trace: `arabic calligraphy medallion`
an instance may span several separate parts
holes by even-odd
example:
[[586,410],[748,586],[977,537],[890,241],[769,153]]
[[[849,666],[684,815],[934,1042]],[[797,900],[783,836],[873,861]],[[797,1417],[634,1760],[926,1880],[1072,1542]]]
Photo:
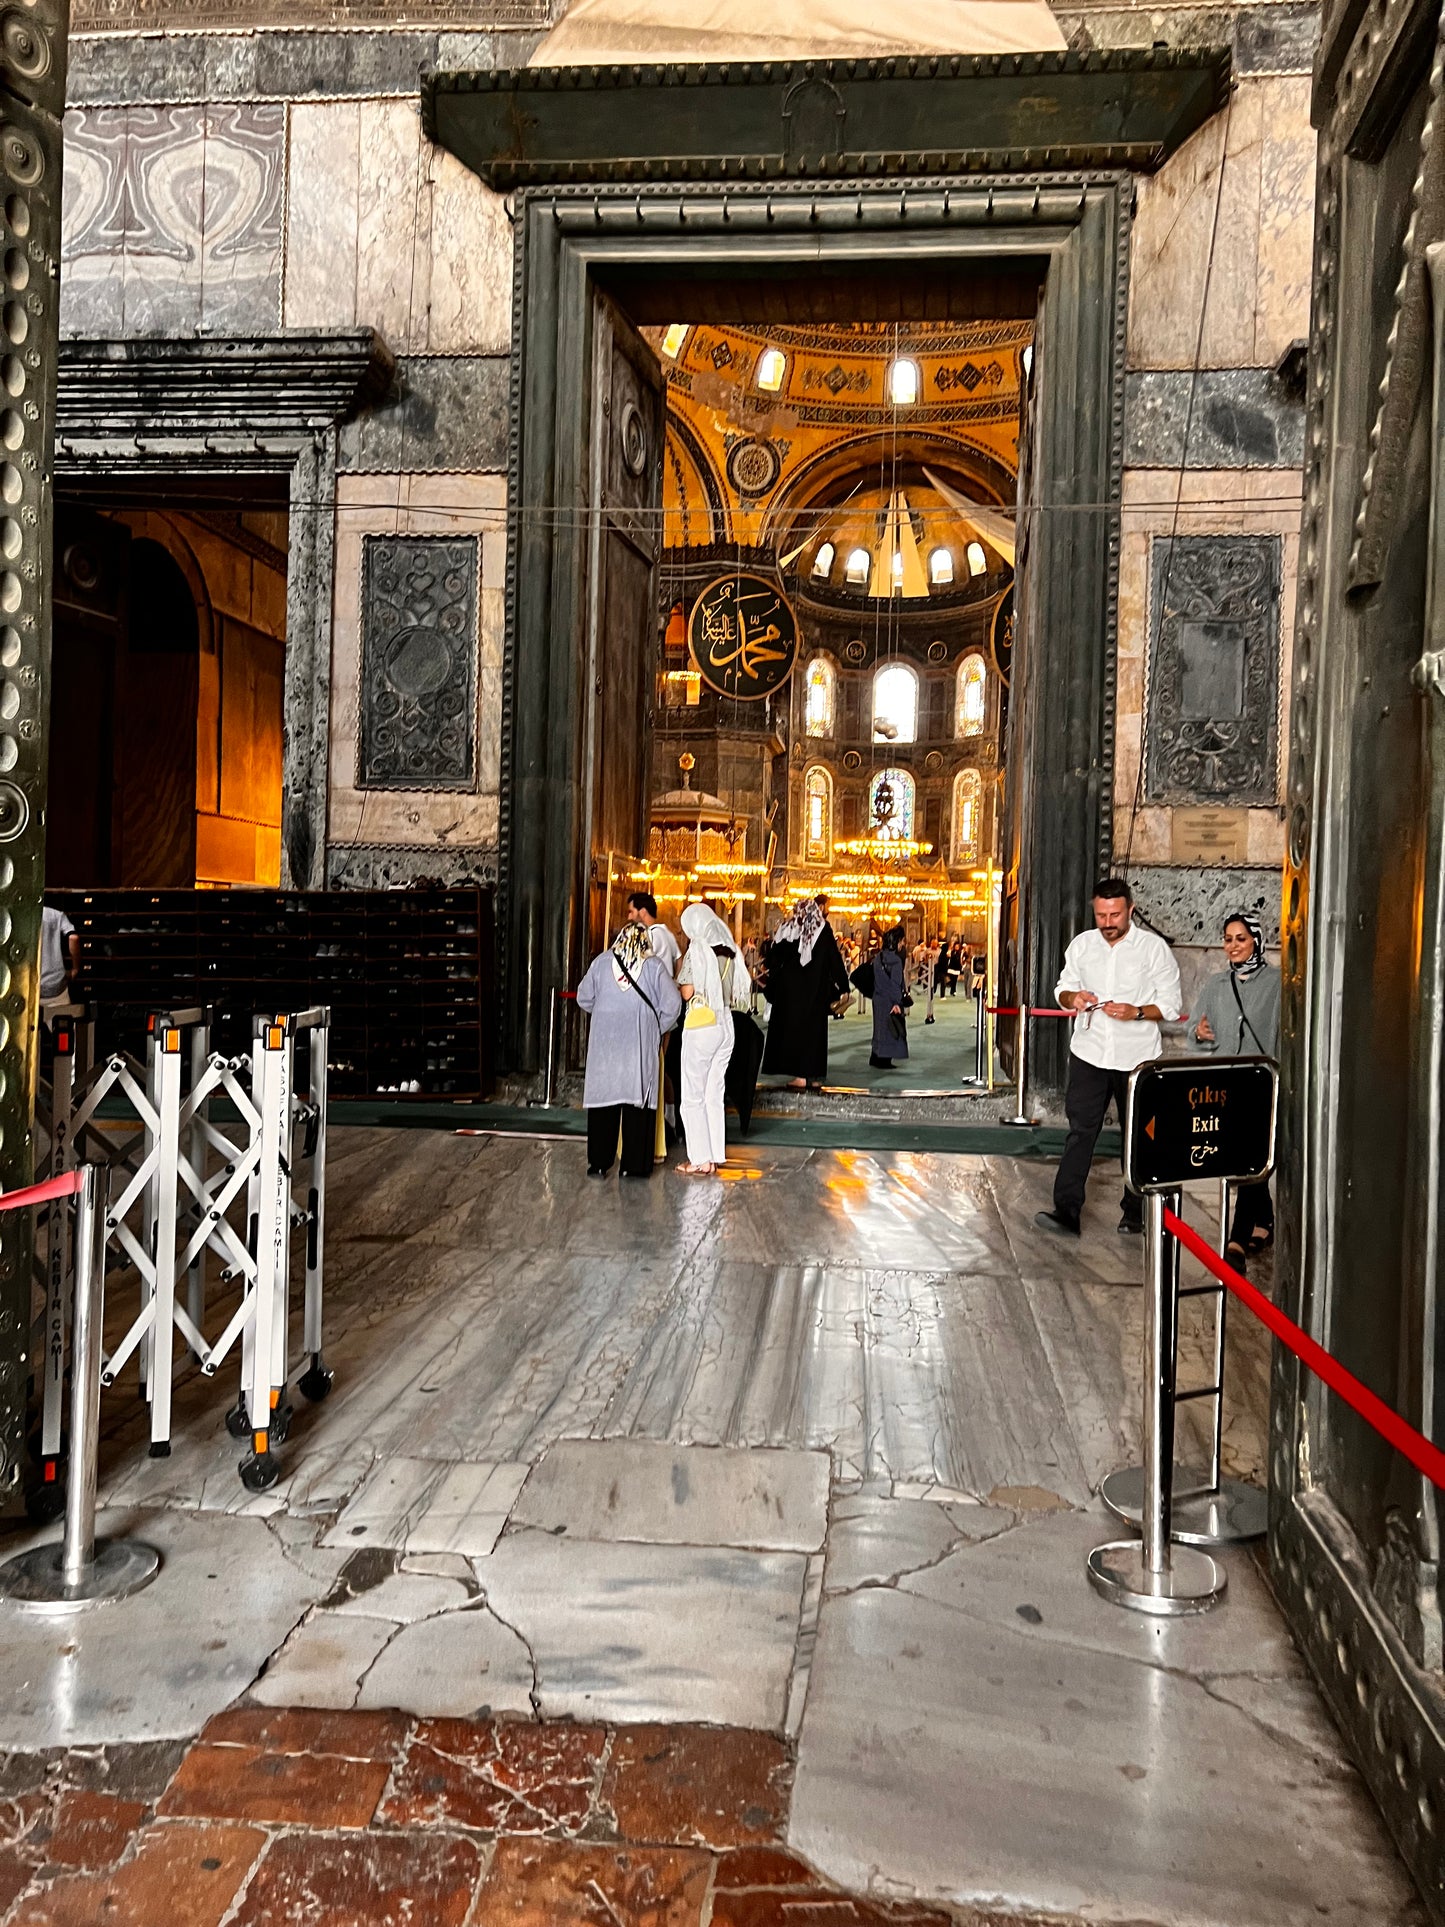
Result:
[[744,573],[719,576],[704,589],[693,608],[687,629],[692,660],[708,685],[721,694],[745,700],[760,700],[784,685],[793,672],[798,652],[798,627],[793,610],[777,584],[760,575]]

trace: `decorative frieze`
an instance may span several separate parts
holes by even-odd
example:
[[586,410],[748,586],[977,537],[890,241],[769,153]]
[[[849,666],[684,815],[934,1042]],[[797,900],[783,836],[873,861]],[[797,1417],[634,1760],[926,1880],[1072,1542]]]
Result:
[[1277,800],[1277,743],[1281,565],[1281,538],[1269,535],[1154,537],[1151,542],[1147,739],[1147,794],[1153,802],[1273,805]]
[[478,537],[366,536],[363,555],[360,727],[358,788],[468,790],[474,786],[476,754],[476,674],[479,549]]

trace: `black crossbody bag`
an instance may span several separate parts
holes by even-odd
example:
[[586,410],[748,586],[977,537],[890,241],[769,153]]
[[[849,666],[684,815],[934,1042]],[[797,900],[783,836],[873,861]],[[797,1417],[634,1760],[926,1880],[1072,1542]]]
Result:
[[1246,1029],[1253,1039],[1260,1055],[1268,1057],[1269,1055],[1257,1034],[1245,1010],[1238,988],[1238,982],[1233,970],[1230,974],[1231,989],[1240,1015],[1240,1028],[1238,1042],[1241,1054]]

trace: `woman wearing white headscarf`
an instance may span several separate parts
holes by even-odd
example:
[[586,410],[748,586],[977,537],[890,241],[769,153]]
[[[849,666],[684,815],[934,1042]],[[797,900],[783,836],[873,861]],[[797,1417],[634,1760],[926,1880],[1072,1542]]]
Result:
[[696,903],[684,910],[680,924],[689,941],[676,981],[686,1005],[682,1038],[680,1111],[687,1145],[687,1162],[677,1168],[686,1175],[713,1175],[725,1157],[724,1081],[734,1045],[733,1009],[746,1009],[751,988],[746,968],[728,926],[706,904]]

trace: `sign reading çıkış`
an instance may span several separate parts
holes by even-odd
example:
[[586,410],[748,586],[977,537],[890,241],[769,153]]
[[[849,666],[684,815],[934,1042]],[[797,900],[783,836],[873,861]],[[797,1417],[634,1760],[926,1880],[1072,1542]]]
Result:
[[1126,1184],[1135,1192],[1172,1189],[1194,1180],[1207,1179],[1245,1183],[1261,1181],[1273,1169],[1278,1071],[1269,1059],[1180,1058],[1159,1060],[1142,1066],[1131,1075],[1125,1127]]
[[779,587],[761,575],[744,573],[717,577],[703,590],[693,608],[688,627],[688,641],[693,662],[709,686],[724,695],[749,700],[764,698],[786,683],[792,673],[798,653],[798,629],[793,610]]

